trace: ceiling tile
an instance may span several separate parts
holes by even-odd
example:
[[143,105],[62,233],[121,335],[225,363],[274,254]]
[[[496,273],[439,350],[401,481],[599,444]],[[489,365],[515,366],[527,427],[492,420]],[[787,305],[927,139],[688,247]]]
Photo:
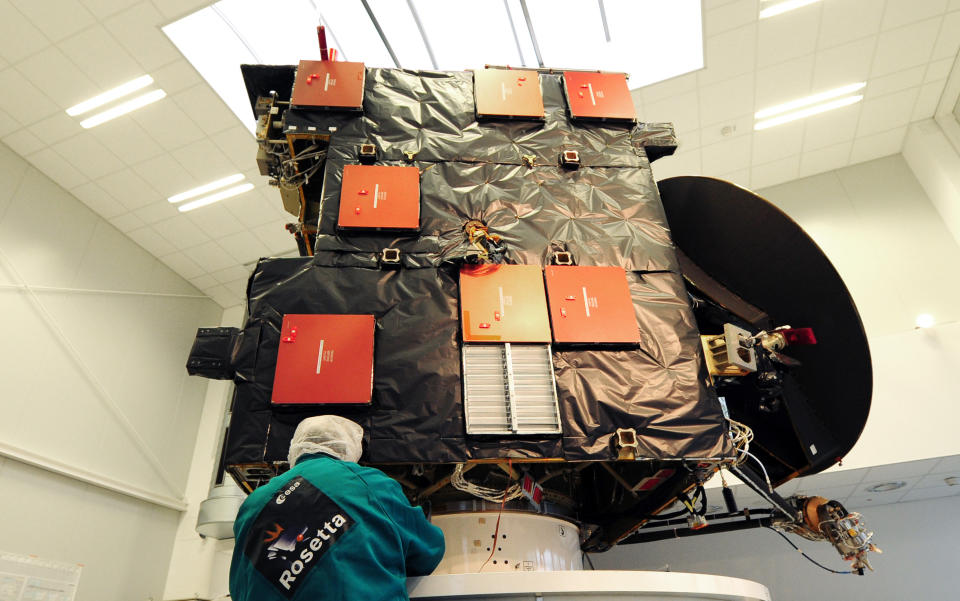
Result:
[[103,217],[108,219],[113,218],[126,212],[126,208],[101,188],[95,182],[89,182],[73,188],[69,192],[89,207]]
[[804,177],[840,168],[847,164],[852,146],[852,141],[842,143],[805,152],[801,156],[800,172],[799,173],[800,177]]
[[[921,476],[901,477],[894,477],[882,479],[871,478],[868,474],[858,486],[857,491],[853,494],[856,496],[870,495],[876,497],[900,497],[908,491],[920,480]],[[904,486],[899,489],[889,491],[875,492],[868,491],[867,489],[873,486],[893,481],[904,482]]]
[[868,85],[862,92],[866,100],[893,93],[899,91],[918,86],[922,83],[926,69],[926,65],[918,65],[918,66],[885,76],[872,78],[868,81]]
[[772,186],[796,179],[799,173],[800,154],[788,158],[759,165],[754,165],[751,169],[751,180],[750,184],[753,188],[758,189]]
[[947,487],[951,488],[956,492],[960,492],[957,485],[950,486],[945,482],[945,478],[952,477],[944,474],[926,474],[914,486],[914,490],[918,489],[936,487]]
[[117,42],[100,24],[85,30],[59,43],[58,46],[80,69],[84,73],[101,87],[101,91],[105,91],[144,74],[143,68]]
[[209,135],[222,131],[238,124],[239,120],[234,114],[212,90],[207,83],[203,82],[193,87],[174,95],[173,99],[203,131]]
[[11,0],[17,9],[24,15],[52,41],[58,41],[95,23],[93,15],[77,0],[57,0],[55,8],[46,3],[33,0]]
[[746,115],[751,115],[755,112],[754,93],[754,76],[752,72],[724,82],[700,87],[700,119],[702,124],[709,125],[720,123]]
[[935,488],[914,489],[908,492],[901,498],[899,503],[947,497],[960,494],[958,487],[942,486]]
[[[190,283],[199,289],[211,288],[218,285],[218,282],[210,275],[205,273],[193,278],[189,278]],[[195,263],[190,259],[191,263]]]
[[202,208],[202,210],[195,210],[183,214],[202,230],[208,233],[208,235],[215,233],[219,236],[229,235],[244,230],[245,226],[229,211],[223,203],[219,203]]
[[768,19],[760,20],[759,27],[757,54],[757,65],[761,67],[775,64],[793,58],[812,53],[816,48],[822,4],[817,3]]
[[204,134],[190,118],[168,97],[131,114],[133,119],[166,150],[172,150],[203,138]]
[[710,9],[705,12],[703,19],[705,36],[709,37],[728,30],[754,23],[758,20],[759,9],[757,0],[737,0],[719,7]]
[[154,71],[153,76],[158,85],[168,92],[168,94],[175,94],[204,81],[186,59],[180,58]]
[[658,122],[656,121],[672,122],[678,134],[688,131],[698,129],[700,125],[699,118],[699,95],[694,91],[666,99],[662,101],[648,103],[644,104],[644,111],[641,118],[646,121]]
[[697,85],[697,73],[692,73],[640,88],[634,94],[639,93],[643,103],[659,101],[672,96],[695,90]]
[[851,140],[855,137],[859,117],[863,102],[809,117],[804,120],[805,124],[804,149],[806,151],[833,145]]
[[35,135],[27,129],[20,129],[3,137],[1,141],[22,156],[38,151],[46,145]]
[[[129,232],[136,229],[143,228],[146,224],[138,217],[132,213],[128,213],[110,219],[110,222],[122,232]],[[150,234],[142,234],[145,235],[152,235]]]
[[857,489],[857,485],[852,485],[832,487],[820,487],[807,485],[798,488],[798,494],[813,496],[820,496],[830,500],[835,500],[842,501],[852,495]]
[[876,0],[844,0],[823,2],[819,42],[819,48],[829,48],[878,33],[883,15],[881,8]]
[[103,19],[140,1],[141,0],[80,0],[84,5],[93,15],[99,19]]
[[194,261],[181,252],[177,252],[160,258],[163,262],[180,275],[187,279],[196,278],[205,275],[205,270]]
[[198,246],[184,250],[183,252],[194,261],[208,272],[214,272],[240,263],[228,254],[227,252],[214,241],[210,241]]
[[178,193],[183,192],[198,185],[193,176],[170,154],[165,153],[135,165],[131,168],[153,186],[165,199]]
[[882,29],[888,30],[942,14],[947,8],[947,0],[887,0],[882,22]]
[[175,217],[153,224],[153,228],[167,240],[174,244],[179,249],[194,247],[210,240],[210,237],[192,222],[184,217],[181,213]]
[[960,12],[955,12],[947,15],[944,19],[931,58],[935,60],[955,57],[960,47]]
[[203,290],[203,291],[222,307],[227,308],[241,304],[241,299],[231,292],[225,287],[221,285],[219,285]]
[[940,458],[939,462],[934,467],[931,471],[932,474],[941,474],[956,475],[960,476],[960,455],[952,455]]
[[698,148],[702,145],[701,140],[701,130],[693,130],[682,133],[684,134],[678,136],[678,148],[677,152],[683,152],[697,148]]
[[52,115],[29,126],[28,130],[37,137],[37,139],[46,145],[51,145],[71,137],[81,134],[84,130],[80,126],[78,121],[72,118],[62,111],[57,111]]
[[56,47],[51,46],[29,57],[17,65],[18,71],[48,97],[58,104],[61,109],[65,109],[99,93],[97,85],[77,69],[76,65],[72,62]]
[[[695,74],[700,85],[714,83],[726,80],[732,77],[753,71],[755,64],[757,37],[757,25],[750,25],[709,37],[705,41],[705,68]],[[644,96],[644,102],[651,100]]]
[[915,87],[909,89],[873,99],[864,99],[860,116],[860,120],[857,130],[857,136],[863,136],[870,135],[908,124],[920,89]]
[[951,11],[960,10],[960,0],[951,0],[949,1],[948,10]]
[[699,146],[705,146],[714,143],[745,135],[752,135],[755,120],[752,112],[733,119],[729,119],[719,124],[715,124],[702,128],[699,133]]
[[106,146],[128,166],[134,165],[165,153],[163,149],[132,119],[114,119],[89,130],[97,140]]
[[824,488],[854,485],[859,484],[865,476],[866,470],[860,469],[856,470],[835,470],[804,477],[800,479],[800,489],[805,490],[815,486]]
[[237,169],[244,170],[249,168],[255,163],[256,149],[253,136],[242,125],[237,125],[214,135],[210,137]]
[[142,2],[105,20],[104,25],[114,36],[145,69],[150,70],[156,69],[181,57],[179,52],[160,29],[160,25],[167,21],[150,2]]
[[878,481],[903,480],[907,478],[923,476],[929,473],[939,461],[939,458],[921,460],[882,465],[869,468],[864,478],[864,481]]
[[235,280],[235,281],[227,283],[223,285],[236,299],[245,299],[247,284],[247,279],[245,276],[244,278]]
[[954,58],[948,58],[935,61],[928,64],[924,79],[924,83],[938,81],[945,79],[949,76],[951,70],[954,62]]
[[[264,243],[272,256],[275,256],[297,251],[297,244],[292,234],[286,230],[285,226],[288,221],[284,220],[278,220],[278,221],[257,227],[252,230],[259,240]],[[695,174],[699,172],[699,164],[696,171],[688,171],[687,174]],[[296,219],[291,216],[290,221]]]
[[125,168],[124,163],[106,147],[102,144],[89,132],[85,132],[56,144],[54,148],[63,158],[89,177],[95,179]]
[[131,170],[125,169],[96,180],[98,184],[130,211],[140,208],[161,199],[158,193],[154,190],[141,178]]
[[258,238],[248,231],[242,231],[217,239],[218,244],[232,256],[237,262],[244,263],[256,260],[270,255],[270,251]]
[[816,56],[812,89],[816,91],[823,91],[860,81],[867,81],[871,69],[876,42],[876,38],[867,38],[850,43],[817,52]]
[[796,99],[812,93],[811,87],[814,65],[814,54],[784,62],[774,66],[764,68],[757,71],[756,82],[756,106],[758,110]]
[[912,121],[916,121],[931,118],[935,115],[936,109],[943,92],[945,81],[939,81],[926,84],[921,87],[915,106],[910,119]]
[[712,176],[745,188],[752,189],[750,174],[750,169],[748,168],[747,168],[719,175],[712,175]]
[[751,160],[751,136],[744,136],[701,147],[702,169],[702,174],[713,176],[724,174],[749,167]]
[[88,181],[88,178],[65,161],[52,148],[46,148],[35,153],[26,156],[25,158],[42,172],[52,179],[62,187],[68,189],[78,186]]
[[220,150],[213,141],[208,138],[204,138],[171,152],[173,156],[196,180],[192,187],[198,186],[229,175],[235,171],[233,164]]
[[34,86],[15,69],[11,67],[0,72],[0,90],[16,90],[16,94],[0,94],[0,108],[23,125],[34,123],[60,110],[49,98]]
[[283,218],[287,214],[283,211],[279,193],[276,189],[260,186],[250,193],[225,200],[221,206],[225,206],[246,227],[251,228]]
[[8,62],[13,63],[33,54],[50,44],[49,40],[17,9],[7,0],[0,0],[0,56]]
[[900,71],[924,63],[930,59],[940,27],[941,18],[934,18],[880,34],[871,73],[872,76],[884,75]]
[[851,152],[850,165],[895,154],[901,151],[907,127],[903,127],[870,136],[858,137],[855,141]]
[[144,227],[127,232],[127,235],[150,253],[157,257],[171,254],[177,251],[177,248],[148,225]]
[[250,274],[249,270],[242,265],[234,265],[210,274],[221,284],[226,284],[241,279],[246,280]]
[[804,124],[802,120],[773,127],[755,132],[753,136],[752,161],[754,165],[766,163],[800,154],[802,147],[804,132]]
[[[671,156],[659,158],[652,167],[653,176],[657,181],[677,176],[694,175],[698,175],[702,174],[701,155],[699,148],[684,152],[679,152]],[[266,224],[259,227],[265,227],[270,224]]]
[[21,124],[6,112],[4,111],[0,111],[0,136],[8,134],[21,128]]
[[142,220],[145,224],[151,224],[176,217],[180,214],[175,205],[165,200],[160,200],[134,211],[133,214]]
[[161,10],[166,21],[176,20],[194,12],[210,4],[210,0],[164,0],[158,3],[159,10]]

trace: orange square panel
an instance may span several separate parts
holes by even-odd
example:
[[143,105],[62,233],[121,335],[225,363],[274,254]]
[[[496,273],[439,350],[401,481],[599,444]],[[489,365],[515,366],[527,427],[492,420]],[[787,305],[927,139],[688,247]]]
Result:
[[373,315],[286,314],[283,319],[271,403],[277,405],[325,404],[370,404],[372,397],[374,337],[375,319]]
[[343,171],[340,198],[338,227],[349,229],[419,230],[420,206],[419,171],[417,167],[362,165],[345,165]]
[[460,272],[460,297],[462,333],[464,342],[516,342],[549,343],[551,338],[542,271],[540,266],[485,264],[463,266]]
[[601,120],[611,120],[636,122],[636,111],[627,84],[625,75],[621,73],[607,73],[566,71],[563,76],[572,119]]
[[544,119],[544,108],[538,72],[529,70],[497,69],[483,69],[474,72],[476,110],[478,117],[503,117]]
[[319,61],[302,60],[299,64],[296,74],[291,101],[293,106],[362,110],[365,78],[364,63],[354,62]]
[[625,271],[619,267],[585,266],[548,266],[545,270],[547,292],[554,339],[557,343],[606,343],[635,344],[640,342],[639,331]]

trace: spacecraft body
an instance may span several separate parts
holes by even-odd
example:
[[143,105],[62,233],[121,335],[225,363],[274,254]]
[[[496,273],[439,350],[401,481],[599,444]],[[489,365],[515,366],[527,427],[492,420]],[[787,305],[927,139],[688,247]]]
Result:
[[[298,222],[290,225],[302,257],[261,259],[250,278],[245,326],[201,330],[187,365],[190,372],[236,382],[222,466],[248,491],[286,469],[287,446],[300,419],[330,412],[358,421],[366,431],[363,461],[398,479],[413,502],[430,504],[437,515],[485,499],[511,511],[552,515],[578,525],[582,549],[601,550],[638,539],[676,501],[694,529],[706,524],[703,482],[722,467],[734,472],[771,502],[765,515],[784,529],[804,529],[801,501],[777,496],[775,486],[796,476],[821,471],[843,456],[859,436],[870,403],[869,355],[855,307],[834,269],[795,223],[760,198],[723,182],[687,177],[655,184],[650,163],[677,148],[671,125],[638,122],[623,74],[494,68],[470,72],[430,72],[368,68],[359,63],[303,60],[299,66],[243,66],[244,78],[258,120],[258,163]],[[743,517],[730,506],[723,520]]]

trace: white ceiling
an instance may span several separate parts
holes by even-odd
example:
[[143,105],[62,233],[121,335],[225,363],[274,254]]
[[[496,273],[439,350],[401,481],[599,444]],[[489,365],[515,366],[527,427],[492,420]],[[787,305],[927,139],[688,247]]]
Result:
[[[159,28],[209,4],[208,0],[56,0],[55,4],[30,0],[0,0],[0,127],[1,140],[224,307],[241,303],[251,260],[294,251],[294,243],[282,226],[292,218],[282,211],[278,195],[255,170],[255,144],[248,131],[163,34]],[[642,120],[675,122],[682,143],[677,155],[655,163],[657,179],[678,174],[709,174],[758,188],[900,151],[907,123],[933,115],[960,45],[960,0],[827,0],[759,23],[758,0],[704,0],[705,69],[634,92]],[[71,105],[148,72],[169,97],[113,122],[85,131],[63,111]],[[863,103],[754,134],[752,115],[757,109],[843,84],[867,80]],[[258,186],[251,192],[189,213],[179,214],[166,197],[240,170]]]

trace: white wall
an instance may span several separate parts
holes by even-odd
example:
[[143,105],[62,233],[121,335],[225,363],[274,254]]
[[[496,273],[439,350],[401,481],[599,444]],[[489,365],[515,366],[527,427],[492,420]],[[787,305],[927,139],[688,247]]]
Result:
[[[960,248],[901,154],[778,185],[758,192],[793,217],[826,253],[845,281],[860,312],[868,337],[874,366],[874,395],[866,430],[842,466],[849,469],[960,453],[960,438],[955,435],[953,424],[960,423],[953,373],[960,364],[960,344],[955,343],[960,327]],[[915,317],[922,312],[934,315],[939,325],[929,330],[915,330]]]
[[197,327],[220,322],[221,308],[4,146],[0,145],[0,408],[0,500],[0,549],[85,565],[79,589],[79,600],[160,598],[178,521],[207,381],[186,376],[184,364]]
[[[882,555],[871,554],[871,561],[876,571],[863,576],[830,574],[808,562],[776,534],[764,529],[718,534],[617,547],[606,553],[591,556],[597,569],[640,570],[660,570],[669,565],[670,571],[704,573],[744,578],[762,583],[770,589],[773,601],[868,600],[875,601],[943,601],[956,599],[960,582],[960,520],[955,519],[960,507],[960,496],[873,507],[866,516],[868,528],[877,533],[875,542],[883,551]],[[847,565],[828,543],[818,543],[791,536],[795,544],[820,563],[837,570],[845,570]]]

